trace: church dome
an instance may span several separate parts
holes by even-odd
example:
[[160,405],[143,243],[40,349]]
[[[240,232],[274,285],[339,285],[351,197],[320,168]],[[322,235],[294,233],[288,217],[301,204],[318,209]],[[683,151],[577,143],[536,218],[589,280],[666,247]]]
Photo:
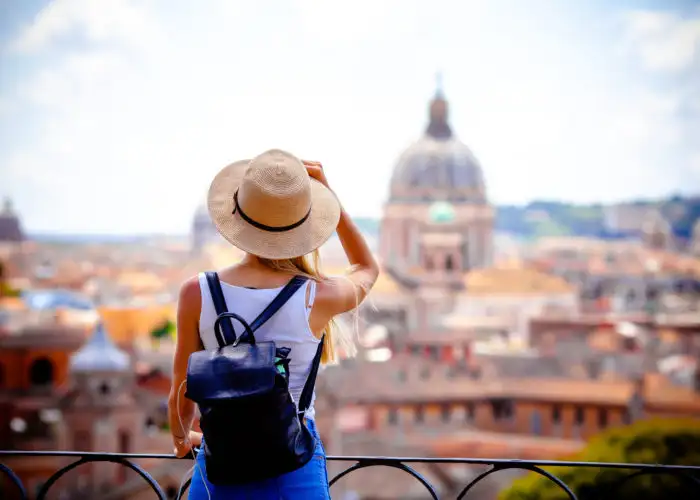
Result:
[[481,167],[471,150],[454,136],[448,121],[448,104],[439,89],[430,105],[429,123],[424,135],[401,155],[395,168],[391,182],[391,201],[427,201],[436,197],[436,191],[451,201],[462,202],[485,203],[485,186]]
[[73,354],[70,361],[70,369],[74,372],[124,372],[130,370],[130,360],[128,354],[116,347],[109,337],[102,323],[98,323],[93,334],[86,344]]

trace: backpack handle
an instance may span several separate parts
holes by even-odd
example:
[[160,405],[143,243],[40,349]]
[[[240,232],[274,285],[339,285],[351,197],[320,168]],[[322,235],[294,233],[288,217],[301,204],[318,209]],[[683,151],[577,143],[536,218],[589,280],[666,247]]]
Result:
[[[224,312],[219,314],[216,320],[214,325],[214,329],[217,335],[223,337],[221,330],[221,321],[226,318],[236,319],[240,323],[242,324],[251,344],[255,345],[256,341],[254,336],[253,331],[250,326],[246,321],[246,320],[237,314],[232,312]],[[233,345],[237,346],[243,336],[243,335],[238,336],[240,337],[234,339]]]

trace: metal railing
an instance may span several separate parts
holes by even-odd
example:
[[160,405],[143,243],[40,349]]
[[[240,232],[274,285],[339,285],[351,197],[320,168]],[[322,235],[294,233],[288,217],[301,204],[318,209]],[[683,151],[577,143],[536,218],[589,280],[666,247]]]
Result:
[[[547,461],[531,461],[511,459],[433,458],[356,456],[328,456],[326,460],[334,462],[352,462],[351,466],[338,474],[330,481],[330,487],[352,472],[370,467],[387,467],[400,470],[408,474],[424,487],[431,499],[440,500],[436,488],[422,475],[413,468],[411,464],[476,465],[485,465],[491,467],[478,475],[461,489],[456,495],[456,500],[465,499],[475,485],[493,473],[506,470],[519,470],[530,471],[545,477],[557,486],[569,500],[579,500],[569,486],[557,476],[541,467],[577,467],[611,469],[622,469],[632,471],[620,479],[605,486],[604,491],[595,492],[595,500],[618,499],[617,492],[629,481],[640,476],[659,475],[672,476],[680,480],[689,493],[689,498],[700,498],[700,466],[690,466],[595,462]],[[179,460],[171,454],[131,454],[65,451],[0,451],[0,470],[9,480],[9,487],[14,487],[22,499],[29,499],[25,486],[11,468],[4,463],[8,457],[61,457],[74,459],[71,463],[56,471],[42,486],[36,496],[36,500],[44,500],[55,483],[66,473],[86,463],[106,462],[121,465],[134,471],[149,485],[159,500],[170,500],[156,480],[133,460],[150,459]],[[189,487],[191,478],[182,485],[177,498],[182,498]],[[0,497],[5,498],[8,492],[0,489]]]

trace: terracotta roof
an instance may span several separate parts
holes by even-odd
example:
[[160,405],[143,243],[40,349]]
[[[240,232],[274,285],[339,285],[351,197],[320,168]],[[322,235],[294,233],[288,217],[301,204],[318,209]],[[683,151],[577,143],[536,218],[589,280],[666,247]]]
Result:
[[571,293],[575,292],[575,288],[560,277],[544,273],[531,268],[489,268],[469,272],[464,279],[467,295],[516,294],[548,294]]
[[463,430],[453,432],[441,439],[435,439],[425,443],[425,447],[430,450],[432,455],[450,457],[491,458],[495,457],[510,459],[533,460],[551,460],[580,451],[586,445],[583,441],[571,439],[565,439],[508,433],[496,433],[473,430]]
[[[410,403],[459,401],[488,398],[507,398],[577,404],[582,403],[625,406],[634,392],[634,382],[625,380],[604,380],[561,378],[482,378],[476,380],[462,374],[451,377],[447,375],[449,367],[423,358],[407,355],[399,355],[384,363],[356,362],[354,367],[330,367],[323,376],[338,397],[348,402],[365,403]],[[688,388],[676,387],[671,388],[664,385],[662,390],[651,390],[645,396],[649,404],[681,407],[688,411],[696,408],[700,413],[700,395]]]

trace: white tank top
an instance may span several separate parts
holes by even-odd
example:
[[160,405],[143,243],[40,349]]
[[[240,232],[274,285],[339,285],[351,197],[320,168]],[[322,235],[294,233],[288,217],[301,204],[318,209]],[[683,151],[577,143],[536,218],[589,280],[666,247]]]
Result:
[[[293,400],[297,404],[311,368],[312,361],[317,351],[320,341],[311,331],[308,319],[314,299],[316,284],[313,280],[309,280],[306,285],[301,287],[276,313],[254,333],[257,341],[274,341],[277,346],[291,348],[289,368],[289,387]],[[250,324],[265,308],[283,288],[263,289],[253,289],[236,286],[221,282],[221,286],[228,310],[239,315]],[[218,346],[214,331],[214,324],[217,317],[205,273],[198,274],[202,303],[199,324],[200,337],[206,350],[216,350]],[[314,409],[315,391],[313,392],[311,405],[305,414],[306,418],[314,418],[315,414]],[[234,319],[232,323],[237,337],[243,332],[243,327]],[[307,289],[309,294],[308,308],[306,303]]]

